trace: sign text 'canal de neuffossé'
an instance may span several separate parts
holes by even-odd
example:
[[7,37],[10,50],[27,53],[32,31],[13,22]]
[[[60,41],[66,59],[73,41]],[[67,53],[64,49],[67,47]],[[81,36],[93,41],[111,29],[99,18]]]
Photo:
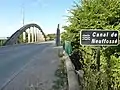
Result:
[[110,31],[106,30],[108,31],[104,30],[82,30],[80,33],[80,44],[86,46],[86,45],[101,46],[117,46],[119,42],[119,35],[118,31],[114,30],[108,30]]

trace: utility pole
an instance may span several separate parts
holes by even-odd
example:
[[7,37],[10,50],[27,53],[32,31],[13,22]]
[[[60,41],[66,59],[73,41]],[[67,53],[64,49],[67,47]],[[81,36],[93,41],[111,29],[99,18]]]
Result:
[[22,24],[24,27],[25,16],[25,12],[24,3],[22,3]]
[[[24,1],[22,4],[22,26],[24,26],[25,16],[25,12]],[[25,44],[26,40],[26,32],[23,32],[23,41]]]

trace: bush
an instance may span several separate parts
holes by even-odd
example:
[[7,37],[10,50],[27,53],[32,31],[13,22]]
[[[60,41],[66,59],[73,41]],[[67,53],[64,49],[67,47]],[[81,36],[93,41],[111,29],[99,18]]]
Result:
[[[73,8],[69,10],[70,16],[68,16],[68,22],[71,23],[67,26],[63,26],[63,27],[65,31],[62,35],[62,39],[65,40],[72,41],[73,43],[73,50],[76,49],[82,51],[82,54],[84,58],[84,67],[83,69],[85,73],[84,76],[85,82],[84,87],[85,85],[86,90],[120,90],[120,81],[119,79],[120,75],[120,71],[119,64],[120,60],[116,55],[117,52],[117,56],[120,52],[120,45],[112,47],[101,47],[100,59],[101,63],[100,67],[100,71],[99,71],[95,68],[93,68],[93,66],[95,67],[97,66],[96,57],[96,47],[82,46],[80,44],[80,38],[79,31],[83,29],[101,29],[105,30],[106,29],[115,30],[119,30],[120,28],[120,0],[82,0],[79,2],[74,4]],[[91,67],[92,65],[92,69]]]

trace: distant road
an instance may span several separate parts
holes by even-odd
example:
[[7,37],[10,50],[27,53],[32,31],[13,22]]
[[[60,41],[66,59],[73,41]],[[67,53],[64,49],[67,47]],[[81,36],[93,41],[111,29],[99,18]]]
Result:
[[50,47],[50,45],[54,44],[51,42],[48,43],[38,44],[19,45],[9,46],[1,47],[0,50],[0,87],[2,87],[5,83],[9,81],[10,78],[11,80],[11,76],[12,78],[17,71],[18,74],[20,70],[32,60],[33,56],[35,57],[37,55],[43,52],[46,48]]

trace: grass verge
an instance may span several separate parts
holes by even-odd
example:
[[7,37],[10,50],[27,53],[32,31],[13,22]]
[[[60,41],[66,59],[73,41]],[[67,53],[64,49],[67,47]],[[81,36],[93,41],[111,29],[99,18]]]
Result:
[[68,85],[67,80],[67,76],[65,64],[65,60],[62,58],[60,58],[60,64],[57,70],[55,71],[55,75],[57,79],[54,81],[53,80],[53,84],[52,89],[49,90],[67,90],[68,86],[67,88]]

